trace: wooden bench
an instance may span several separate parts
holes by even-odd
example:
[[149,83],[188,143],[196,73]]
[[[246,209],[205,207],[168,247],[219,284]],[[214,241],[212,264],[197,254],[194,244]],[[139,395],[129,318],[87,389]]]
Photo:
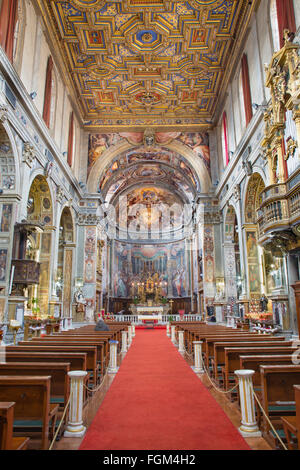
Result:
[[[291,346],[284,347],[280,346],[265,346],[261,347],[256,345],[257,346],[245,347],[238,346],[234,347],[230,347],[226,346],[224,350],[225,354],[225,363],[222,369],[222,374],[224,378],[224,387],[226,391],[230,386],[230,382],[233,382],[235,380],[234,371],[240,369],[240,356],[275,356],[292,355],[296,348]],[[257,376],[254,377],[255,385],[256,389],[260,388],[260,368]]]
[[68,374],[70,370],[70,363],[50,363],[14,362],[10,362],[8,363],[0,363],[0,375],[10,376],[8,375],[19,376],[51,376],[50,401],[51,404],[58,404],[62,409],[67,404],[70,392],[70,382]]
[[[294,385],[295,396],[296,408],[296,416],[289,416],[281,417],[283,427],[287,441],[288,449],[291,450],[297,449],[300,450],[300,385]],[[297,443],[296,445],[292,436],[295,436]]]
[[[30,352],[21,351],[17,352],[6,352],[6,362],[8,363],[15,362],[40,363],[38,362],[59,364],[60,363],[69,363],[71,371],[78,370],[87,371],[87,354],[80,352],[72,353],[58,352],[54,353],[50,352]],[[84,379],[85,386],[88,386],[90,375],[89,371]],[[87,395],[86,388],[84,390],[84,395],[83,404],[85,405],[88,397]]]
[[208,369],[210,365],[212,365],[214,374],[216,377],[216,369],[217,365],[219,366],[224,365],[224,345],[227,344],[230,346],[234,343],[235,344],[240,344],[244,346],[250,346],[257,343],[260,345],[266,343],[272,345],[276,345],[281,342],[283,346],[291,345],[293,343],[291,342],[282,341],[286,338],[282,337],[268,337],[264,338],[260,335],[250,336],[246,335],[235,337],[232,336],[228,337],[209,337],[205,339],[204,344],[205,350],[204,348],[204,353],[206,361],[206,366]]
[[29,437],[13,437],[13,430],[14,410],[15,402],[0,402],[0,450],[26,450],[28,445]]
[[87,369],[91,374],[90,381],[96,386],[100,377],[99,372],[99,368],[97,362],[97,347],[89,345],[55,345],[43,343],[41,344],[37,343],[27,342],[31,344],[22,345],[18,344],[18,346],[6,346],[6,352],[19,352],[23,351],[28,352],[37,352],[35,353],[44,352],[51,352],[55,353],[64,352],[74,353],[81,352],[86,353],[86,357],[87,361],[86,365]]
[[[281,438],[286,438],[282,426],[282,417],[289,416],[296,416],[296,411],[295,394],[294,385],[300,383],[300,365],[272,365],[270,366],[260,365],[261,381],[261,388],[262,404],[266,414],[279,434]],[[264,437],[274,445],[277,443],[277,439],[272,430],[266,418],[263,415],[263,423],[262,428]]]
[[14,420],[13,427],[15,431],[17,428],[37,431],[41,434],[41,450],[47,450],[49,443],[49,426],[52,421],[51,431],[53,435],[56,422],[58,409],[58,405],[50,405],[50,396],[51,376],[0,376],[0,401],[15,401],[14,414]]
[[249,341],[244,341],[246,342],[233,340],[232,341],[220,342],[214,342],[214,353],[212,358],[210,359],[213,366],[213,374],[216,380],[219,380],[219,371],[223,381],[223,369],[227,370],[225,363],[225,348],[242,348],[253,347],[257,348],[262,347],[284,347],[284,348],[293,346],[291,341],[285,341],[287,342],[272,340],[274,341]]
[[109,354],[108,341],[105,341],[97,339],[83,338],[84,339],[78,338],[68,337],[66,338],[50,338],[52,339],[44,338],[39,338],[35,341],[30,341],[26,342],[22,341],[18,343],[20,346],[29,345],[49,345],[58,346],[62,345],[71,346],[81,346],[88,345],[97,347],[97,362],[100,366],[101,370],[101,374],[104,374],[108,363]]

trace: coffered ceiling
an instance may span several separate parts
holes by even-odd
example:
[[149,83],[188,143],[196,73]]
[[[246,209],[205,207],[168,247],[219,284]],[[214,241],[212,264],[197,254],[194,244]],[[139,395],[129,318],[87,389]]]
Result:
[[60,0],[38,0],[39,7],[42,11],[45,23],[55,48],[63,62],[64,72],[70,87],[71,95],[78,105],[84,124],[89,130],[109,126],[125,127],[168,126],[209,127],[219,101],[222,97],[227,76],[239,42],[246,28],[254,2],[243,0],[192,0],[185,2],[178,0],[131,0],[106,2],[102,0],[73,0],[68,2]]

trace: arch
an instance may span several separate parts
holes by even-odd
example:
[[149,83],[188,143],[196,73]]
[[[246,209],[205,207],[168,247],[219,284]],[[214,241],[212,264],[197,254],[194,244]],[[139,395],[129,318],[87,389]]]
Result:
[[254,224],[256,223],[257,217],[256,211],[257,211],[260,205],[260,195],[262,191],[265,187],[265,183],[260,173],[256,172],[251,175],[245,187],[245,191],[244,212],[244,223]]
[[[92,193],[96,193],[98,189],[98,183],[107,166],[119,155],[135,147],[127,141],[123,141],[105,150],[95,163],[90,172],[87,183],[87,190]],[[193,168],[201,184],[201,192],[206,193],[209,191],[211,184],[211,177],[203,161],[190,149],[180,142],[174,141],[168,144],[164,144],[165,148],[172,150],[183,156]]]
[[74,259],[74,222],[71,209],[66,204],[61,212],[59,226],[58,256],[56,270],[56,294],[62,303],[62,315],[65,317],[71,317],[72,291],[72,282]]
[[[0,147],[1,159],[2,163],[0,163],[0,188],[6,191],[4,192],[10,191],[14,193],[20,193],[21,188],[20,167],[20,158],[15,139],[12,131],[8,122],[5,119],[5,123],[0,123]],[[2,167],[5,167],[5,172],[2,171]]]
[[51,276],[51,255],[53,231],[53,219],[54,215],[53,208],[53,200],[50,187],[45,176],[39,172],[39,174],[32,175],[31,183],[29,189],[27,204],[27,220],[33,223],[40,223],[43,227],[43,233],[35,233],[36,248],[38,251],[38,260],[40,264],[40,273],[39,284],[29,287],[29,305],[33,305],[41,311],[41,316],[48,316],[50,292]]

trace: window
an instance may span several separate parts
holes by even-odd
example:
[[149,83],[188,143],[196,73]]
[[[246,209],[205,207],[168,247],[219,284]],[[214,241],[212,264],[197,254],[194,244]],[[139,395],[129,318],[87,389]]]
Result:
[[1,4],[0,19],[0,43],[2,47],[6,53],[8,57],[11,62],[13,61],[14,45],[14,41],[15,29],[17,20],[18,12],[18,0],[3,0]]
[[73,110],[70,115],[69,122],[69,127],[68,144],[67,161],[70,167],[72,167],[73,160],[74,144],[75,133],[74,132],[74,115]]
[[247,55],[245,53],[242,58],[241,65],[241,70],[240,79],[242,88],[243,106],[242,113],[242,117],[244,114],[245,118],[245,122],[246,126],[247,126],[252,118],[252,103],[250,86],[249,75]]
[[270,9],[270,13],[271,23],[273,38],[274,50],[276,51],[284,46],[284,29],[287,29],[292,32],[296,32],[295,16],[293,0],[271,0]]
[[48,128],[50,127],[51,107],[51,102],[53,83],[53,61],[51,56],[49,56],[47,64],[46,75],[45,89],[44,100],[43,114],[43,118]]
[[223,154],[224,164],[226,167],[228,164],[230,159],[229,155],[228,146],[228,139],[227,120],[227,116],[225,111],[223,112],[222,123],[222,150]]

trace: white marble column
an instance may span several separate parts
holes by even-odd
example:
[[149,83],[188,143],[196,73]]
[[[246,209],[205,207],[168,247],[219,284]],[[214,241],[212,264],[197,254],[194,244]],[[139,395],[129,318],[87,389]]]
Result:
[[133,324],[131,325],[132,331],[132,337],[135,337],[135,325]]
[[239,385],[240,405],[242,418],[241,421],[241,425],[239,429],[240,433],[245,437],[260,437],[261,433],[259,430],[256,419],[255,410],[255,405],[254,401],[252,376],[256,373],[252,370],[248,370],[239,370],[235,371],[235,375],[239,378]]
[[177,343],[175,334],[176,332],[176,327],[175,325],[171,325],[171,340],[175,346]]
[[122,346],[121,353],[126,353],[127,351],[127,331],[122,331]]
[[166,325],[166,334],[169,338],[170,336],[170,325],[168,322]]
[[108,371],[109,374],[113,374],[117,372],[118,371],[117,362],[117,349],[118,341],[114,340],[110,340],[110,360],[109,364]]
[[193,369],[195,373],[204,373],[202,354],[202,341],[193,341],[194,349],[194,366],[192,366],[192,370]]
[[128,326],[128,350],[131,345],[132,341],[132,331],[131,326]]
[[181,353],[184,353],[185,352],[184,343],[184,332],[183,330],[179,330],[178,333],[179,343],[179,347],[178,351]]
[[64,437],[81,437],[86,433],[86,428],[83,424],[82,416],[83,402],[83,384],[84,378],[88,373],[85,371],[69,371],[68,374],[70,378],[71,382],[70,387],[70,393],[71,395],[68,422],[66,429],[64,433]]

